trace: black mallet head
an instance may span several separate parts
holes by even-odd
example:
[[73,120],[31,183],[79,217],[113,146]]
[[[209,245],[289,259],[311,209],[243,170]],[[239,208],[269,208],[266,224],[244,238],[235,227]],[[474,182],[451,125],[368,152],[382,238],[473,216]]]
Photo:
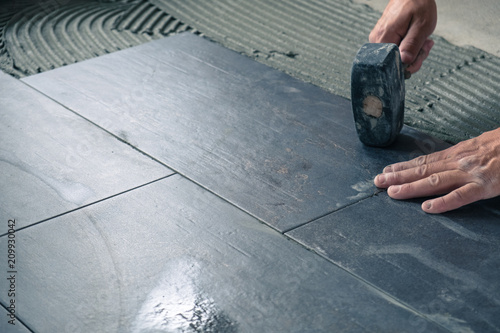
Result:
[[360,48],[354,60],[351,73],[351,98],[355,124],[360,141],[367,145],[381,147],[387,146],[394,142],[403,125],[405,92],[405,70],[401,60],[399,49],[397,45],[388,43],[367,43]]

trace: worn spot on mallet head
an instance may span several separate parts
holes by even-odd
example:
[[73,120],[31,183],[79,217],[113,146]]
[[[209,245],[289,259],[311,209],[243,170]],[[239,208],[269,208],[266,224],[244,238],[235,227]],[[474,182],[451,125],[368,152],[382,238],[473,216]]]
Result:
[[373,117],[378,118],[382,116],[382,102],[378,97],[371,95],[365,97],[363,101],[363,111],[368,115]]

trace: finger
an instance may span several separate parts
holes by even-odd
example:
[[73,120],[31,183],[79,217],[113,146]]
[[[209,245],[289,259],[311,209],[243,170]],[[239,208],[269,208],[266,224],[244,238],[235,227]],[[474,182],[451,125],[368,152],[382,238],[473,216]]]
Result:
[[411,20],[411,12],[403,10],[399,3],[391,1],[386,7],[381,17],[369,35],[369,41],[372,43],[393,43],[399,46],[408,29],[408,25]]
[[419,52],[415,60],[411,65],[407,67],[407,70],[412,74],[417,72],[421,67],[424,61],[429,55],[430,51],[435,43],[431,39],[427,39]]
[[386,188],[392,185],[397,185],[414,182],[428,177],[434,174],[437,174],[442,172],[456,169],[454,163],[446,161],[441,161],[433,163],[424,164],[411,168],[405,169],[400,171],[392,172],[388,172],[377,175],[374,180],[375,185],[380,188]]
[[446,160],[458,160],[461,158],[472,155],[477,152],[477,145],[473,139],[463,141],[455,145],[444,150],[438,151],[427,155],[423,155],[408,161],[401,162],[390,165],[384,168],[383,173],[394,172],[412,168],[427,164],[433,163]]
[[416,60],[426,41],[428,36],[422,34],[421,29],[417,24],[412,24],[414,25],[410,25],[408,32],[402,40],[400,46],[401,55],[401,59],[403,63],[409,65],[413,64]]
[[446,149],[442,151],[437,152],[427,155],[423,155],[408,161],[401,162],[397,163],[387,166],[383,169],[383,173],[395,172],[422,166],[428,164],[446,160],[449,155]]
[[417,181],[400,185],[393,185],[388,188],[388,193],[390,197],[400,200],[405,199],[438,195],[450,192],[464,185],[471,181],[470,176],[462,171],[455,170],[453,171],[449,171],[433,174],[426,178],[418,180]]
[[453,210],[459,208],[463,206],[477,201],[483,199],[484,188],[476,183],[469,183],[444,196],[434,199],[425,201],[422,205],[423,210],[428,213],[437,214]]

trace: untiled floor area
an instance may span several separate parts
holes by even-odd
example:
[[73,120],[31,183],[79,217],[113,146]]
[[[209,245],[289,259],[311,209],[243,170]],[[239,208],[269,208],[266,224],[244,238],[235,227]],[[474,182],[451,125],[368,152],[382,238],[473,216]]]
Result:
[[[500,199],[487,200],[443,215],[427,215],[420,210],[421,200],[395,201],[373,186],[372,178],[387,164],[445,148],[447,144],[406,127],[393,147],[386,149],[364,147],[356,137],[349,101],[293,78],[193,34],[182,34],[18,80],[0,73],[0,180],[1,248],[4,254],[1,301],[5,314],[0,324],[3,332],[429,332],[491,332],[500,331]],[[15,263],[7,267],[8,245],[15,239]],[[15,296],[4,291],[14,288]],[[9,219],[16,224],[9,229]]]

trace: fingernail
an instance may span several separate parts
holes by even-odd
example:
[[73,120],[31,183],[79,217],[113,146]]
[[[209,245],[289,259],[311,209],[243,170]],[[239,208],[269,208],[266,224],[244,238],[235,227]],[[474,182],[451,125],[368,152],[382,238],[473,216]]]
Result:
[[384,168],[383,172],[385,173],[392,172],[392,166],[388,166]]
[[401,188],[401,186],[399,185],[394,185],[390,187],[391,192],[394,194],[400,193],[399,192]]
[[423,207],[427,210],[430,210],[432,207],[432,203],[431,201],[427,201],[423,203]]

